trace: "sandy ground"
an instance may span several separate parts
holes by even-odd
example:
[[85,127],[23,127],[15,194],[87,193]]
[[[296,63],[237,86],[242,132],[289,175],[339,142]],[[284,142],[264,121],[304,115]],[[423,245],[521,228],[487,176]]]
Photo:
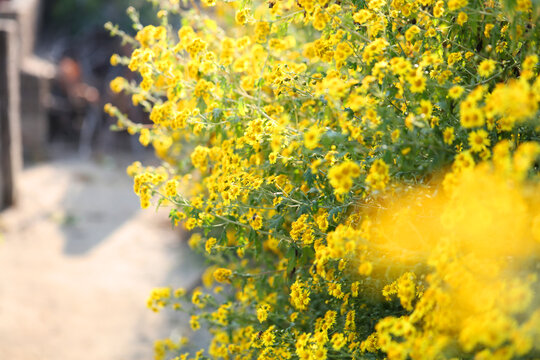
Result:
[[18,206],[0,214],[0,359],[4,360],[124,360],[153,359],[152,345],[155,339],[168,336],[176,337],[188,333],[184,318],[169,314],[155,314],[146,308],[146,300],[151,289],[157,286],[189,286],[198,280],[201,270],[200,260],[190,253],[185,243],[185,234],[177,230],[172,230],[165,211],[139,210],[138,200],[132,191],[131,180],[124,173],[126,162],[109,160],[99,163],[72,159],[52,162],[26,169],[19,180],[20,194]]

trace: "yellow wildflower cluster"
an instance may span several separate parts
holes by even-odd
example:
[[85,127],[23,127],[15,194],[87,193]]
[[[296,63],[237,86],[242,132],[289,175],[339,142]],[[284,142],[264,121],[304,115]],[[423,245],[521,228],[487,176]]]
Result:
[[360,170],[359,166],[355,163],[351,161],[346,161],[338,165],[333,166],[328,173],[328,177],[333,188],[336,194],[341,194],[348,193],[353,185],[353,180],[360,175]]
[[306,289],[306,285],[299,280],[298,280],[293,284],[292,283],[291,288],[290,299],[291,303],[296,309],[301,310],[306,310],[308,305],[310,301],[310,296],[309,298],[310,293],[308,289]]
[[155,168],[136,162],[127,168],[142,207],[169,206],[171,223],[194,232],[188,243],[210,261],[200,287],[187,292],[158,287],[151,293],[147,306],[155,311],[168,306],[188,312],[192,330],[210,329],[210,346],[194,354],[182,353],[175,340],[157,341],[155,358],[212,359],[530,359],[540,355],[540,119],[540,26],[540,9],[535,1],[475,0],[321,0],[217,1],[187,2],[161,1],[157,25],[141,25],[136,9],[128,9],[137,32],[132,36],[109,24],[108,29],[133,48],[130,56],[112,55],[110,64],[126,66],[136,75],[111,81],[111,90],[129,95],[134,105],[143,108],[150,120],[140,125],[109,103],[104,112],[117,119],[113,128],[134,134],[143,146],[153,148],[162,165]]
[[232,275],[232,271],[228,269],[222,268],[218,268],[220,269],[216,269],[213,275],[217,282],[223,283],[230,282],[230,279]]
[[257,310],[257,317],[260,323],[264,322],[267,319],[268,315],[268,313],[271,309],[270,305],[266,304],[262,304],[264,305],[259,306]]
[[171,292],[170,288],[157,288],[153,289],[147,302],[147,306],[151,309],[156,312],[161,308],[165,307],[171,295]]
[[388,167],[382,159],[377,159],[374,163],[370,169],[367,177],[366,178],[366,182],[371,188],[380,190],[384,190],[389,180]]
[[[432,268],[424,283],[418,281],[413,273],[405,273],[396,281],[383,289],[383,294],[388,300],[396,293],[403,308],[408,310],[407,315],[387,317],[376,325],[376,340],[371,351],[383,350],[391,358],[438,358],[457,349],[480,358],[517,358],[538,350],[539,324],[536,287],[538,283],[538,273],[527,265],[531,255],[538,251],[538,239],[532,224],[538,216],[539,184],[530,189],[515,189],[516,183],[504,175],[493,165],[483,164],[475,169],[460,173],[457,185],[445,194],[414,194],[414,205],[409,201],[399,201],[386,211],[404,212],[417,217],[407,227],[420,225],[424,238],[420,241],[414,239],[417,235],[398,223],[391,224],[384,220],[385,236],[380,244],[392,247],[395,252],[406,253],[417,262],[421,259]],[[425,290],[415,292],[415,282]],[[406,341],[395,341],[400,336]],[[399,238],[391,239],[399,233]]]

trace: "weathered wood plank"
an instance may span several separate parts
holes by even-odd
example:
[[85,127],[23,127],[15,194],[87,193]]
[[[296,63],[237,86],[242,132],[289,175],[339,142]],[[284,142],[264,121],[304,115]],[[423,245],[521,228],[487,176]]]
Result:
[[20,125],[19,96],[19,74],[18,53],[16,33],[17,29],[16,21],[3,19],[0,22],[0,209],[13,205],[16,198],[16,179],[22,165],[22,159]]
[[20,116],[21,120],[22,144],[24,161],[28,160],[32,162],[45,160],[47,157],[47,149],[49,134],[49,125],[47,103],[50,92],[50,83],[55,75],[55,67],[50,63],[34,56],[27,56],[22,62],[20,77],[20,81],[21,101],[20,105],[21,111]]

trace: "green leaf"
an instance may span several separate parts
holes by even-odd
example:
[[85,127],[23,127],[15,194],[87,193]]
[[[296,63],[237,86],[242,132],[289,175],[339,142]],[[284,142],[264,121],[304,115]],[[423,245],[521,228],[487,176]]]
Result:
[[295,267],[297,262],[297,258],[296,255],[297,251],[294,245],[291,245],[288,250],[286,254],[286,258],[288,259],[287,270],[287,274],[289,274],[292,272]]

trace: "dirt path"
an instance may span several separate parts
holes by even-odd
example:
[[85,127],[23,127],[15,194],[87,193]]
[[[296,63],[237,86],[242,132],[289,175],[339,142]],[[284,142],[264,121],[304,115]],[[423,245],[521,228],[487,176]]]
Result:
[[131,180],[124,174],[124,166],[111,162],[99,165],[95,163],[63,160],[41,165],[24,171],[20,183],[22,192],[18,207],[0,214],[0,298],[0,359],[21,360],[95,360],[152,359],[152,344],[155,339],[170,335],[177,336],[186,332],[185,326],[171,323],[171,316],[157,315],[146,309],[145,302],[150,290],[156,286],[187,286],[195,281],[200,272],[200,261],[189,253],[179,231],[170,228],[166,212],[139,211],[138,200],[131,190]]

